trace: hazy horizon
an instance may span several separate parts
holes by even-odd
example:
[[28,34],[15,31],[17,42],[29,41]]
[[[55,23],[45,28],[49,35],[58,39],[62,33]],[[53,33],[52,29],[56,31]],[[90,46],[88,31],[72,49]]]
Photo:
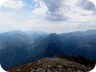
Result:
[[35,31],[37,30],[32,31],[31,29],[31,31],[25,30],[26,31],[20,30],[13,30],[2,32],[0,32],[0,34],[5,33],[11,32],[15,33],[13,32],[18,32],[31,33],[39,33],[52,34],[52,33],[55,34],[53,33],[59,34],[63,34],[76,32],[83,32],[90,31],[94,31],[95,30],[96,32],[96,29],[89,29],[91,30],[86,30],[76,31],[64,32],[59,33],[53,32],[40,31]]

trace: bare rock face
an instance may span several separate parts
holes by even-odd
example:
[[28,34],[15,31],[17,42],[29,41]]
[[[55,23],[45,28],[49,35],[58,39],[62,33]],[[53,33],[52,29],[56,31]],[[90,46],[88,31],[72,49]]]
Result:
[[85,66],[76,62],[61,58],[55,57],[51,57],[53,58],[44,58],[35,62],[31,63],[25,65],[10,69],[8,72],[87,72],[91,70],[93,68],[90,66]]

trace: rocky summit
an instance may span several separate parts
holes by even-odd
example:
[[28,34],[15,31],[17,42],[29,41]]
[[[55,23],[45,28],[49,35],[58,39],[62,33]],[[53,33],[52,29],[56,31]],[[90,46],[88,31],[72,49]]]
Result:
[[93,68],[90,66],[86,66],[73,61],[68,60],[63,58],[55,57],[51,57],[53,58],[44,58],[39,60],[32,63],[31,63],[21,66],[13,68],[12,68],[7,72],[87,72]]

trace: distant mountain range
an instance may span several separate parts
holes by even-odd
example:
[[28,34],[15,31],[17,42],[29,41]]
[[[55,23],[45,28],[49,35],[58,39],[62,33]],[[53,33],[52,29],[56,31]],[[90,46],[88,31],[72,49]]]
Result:
[[79,56],[83,57],[87,59],[94,60],[96,60],[96,30],[87,30],[89,31],[81,32],[75,32],[60,34],[53,33],[49,34],[47,34],[43,32],[30,32],[14,31],[2,33],[0,35],[0,62],[2,67],[6,70],[7,70],[13,67],[29,63],[37,60],[41,58],[48,57],[52,57],[58,55],[62,55],[60,54],[64,55],[66,54],[68,56],[75,56],[73,57]]

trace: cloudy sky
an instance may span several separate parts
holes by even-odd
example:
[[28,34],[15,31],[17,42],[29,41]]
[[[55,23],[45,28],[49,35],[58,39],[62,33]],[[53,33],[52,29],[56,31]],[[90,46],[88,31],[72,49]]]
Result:
[[20,30],[27,31],[25,30],[32,31],[38,31],[51,32],[62,33],[75,31],[79,31],[92,29],[96,29],[96,9],[95,4],[88,0],[7,0],[7,1],[3,3],[0,7],[0,32],[2,32],[14,30]]

